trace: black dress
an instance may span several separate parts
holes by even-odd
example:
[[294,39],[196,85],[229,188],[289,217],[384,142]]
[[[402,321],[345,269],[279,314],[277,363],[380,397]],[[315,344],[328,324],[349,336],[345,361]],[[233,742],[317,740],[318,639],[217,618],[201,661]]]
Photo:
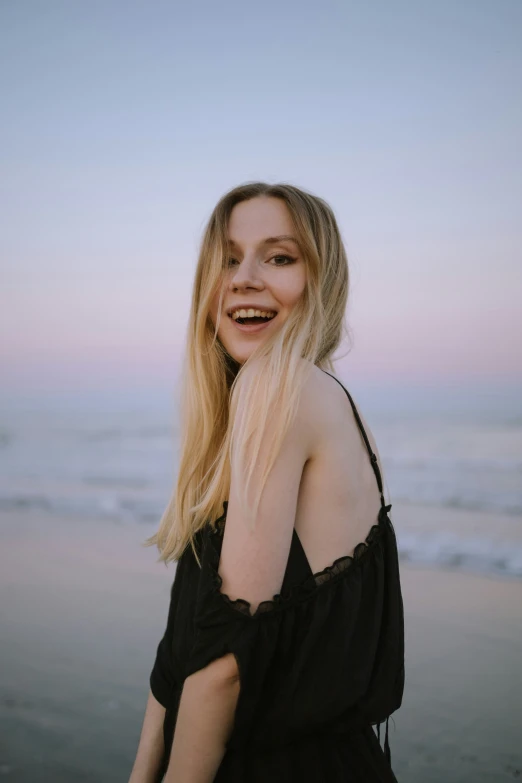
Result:
[[[385,505],[379,468],[352,398],[344,387],[368,451],[381,496],[380,516],[364,541],[358,544],[352,556],[343,556],[319,573],[312,573],[295,528],[281,592],[269,601],[261,602],[253,616],[247,601],[231,599],[220,591],[221,581],[218,570],[227,503],[214,531],[209,524],[197,533],[196,542],[201,559],[201,570],[189,545],[177,563],[165,633],[159,645],[149,682],[153,695],[166,709],[164,724],[165,755],[158,781],[162,780],[167,768],[184,678],[230,651],[237,657],[240,679],[240,688],[233,729],[222,761],[214,779],[215,783],[394,783],[388,737],[388,717],[401,706],[404,686],[404,616],[395,532],[388,513],[392,505]],[[386,721],[384,752],[380,744],[380,724]]]

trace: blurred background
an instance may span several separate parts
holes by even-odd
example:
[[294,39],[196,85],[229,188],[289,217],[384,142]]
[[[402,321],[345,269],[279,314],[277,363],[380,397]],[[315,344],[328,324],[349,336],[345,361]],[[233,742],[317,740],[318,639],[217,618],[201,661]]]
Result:
[[522,6],[519,0],[284,2],[162,2],[3,0],[0,4],[1,167],[0,450],[0,774],[10,781],[125,781],[132,767],[157,643],[164,630],[173,567],[156,564],[157,552],[140,544],[155,531],[174,484],[177,456],[177,387],[199,241],[214,204],[231,187],[247,181],[290,182],[327,199],[337,217],[349,257],[351,286],[347,317],[354,345],[341,351],[335,372],[352,393],[377,439],[400,550],[407,629],[406,687],[403,705],[389,724],[393,767],[399,781],[508,781],[522,776],[519,728],[522,723],[522,297],[522,147]]

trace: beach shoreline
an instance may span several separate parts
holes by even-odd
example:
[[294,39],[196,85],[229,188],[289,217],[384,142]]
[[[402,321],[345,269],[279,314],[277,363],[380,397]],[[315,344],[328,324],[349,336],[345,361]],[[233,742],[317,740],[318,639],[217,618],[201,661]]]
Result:
[[[157,564],[158,550],[141,546],[151,528],[28,513],[0,512],[0,587],[2,594],[0,673],[0,771],[6,780],[24,783],[31,781],[122,781],[130,773],[139,735],[155,648],[163,632],[175,566]],[[405,614],[406,683],[402,707],[390,718],[389,731],[393,768],[400,783],[470,781],[513,781],[522,776],[519,728],[522,723],[522,582],[515,579],[422,566],[401,560],[401,577]],[[395,519],[402,518],[395,506]]]

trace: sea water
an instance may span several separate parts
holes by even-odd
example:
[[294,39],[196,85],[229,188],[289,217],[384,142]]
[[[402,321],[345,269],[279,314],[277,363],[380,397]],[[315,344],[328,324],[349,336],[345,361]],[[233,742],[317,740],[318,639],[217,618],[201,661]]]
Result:
[[[367,386],[353,383],[349,387],[376,439],[384,471],[386,501],[393,504],[392,518],[396,530],[401,557],[414,562],[506,574],[522,579],[522,389],[514,385],[477,384],[436,386]],[[143,526],[144,538],[154,532],[173,490],[179,453],[179,430],[175,394],[155,392],[69,394],[2,398],[0,402],[0,510],[41,510],[56,516],[71,515],[78,523],[94,517],[114,523]],[[436,513],[437,508],[467,511],[468,524],[458,524],[459,515]],[[403,526],[397,510],[399,506],[416,508]],[[420,505],[427,513],[417,513]]]

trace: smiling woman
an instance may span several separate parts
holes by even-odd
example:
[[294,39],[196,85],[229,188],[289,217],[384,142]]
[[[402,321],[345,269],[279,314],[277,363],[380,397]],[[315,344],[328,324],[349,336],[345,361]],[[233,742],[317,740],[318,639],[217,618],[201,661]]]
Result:
[[[374,439],[347,389],[328,370],[342,337],[348,289],[347,259],[333,213],[323,200],[292,186],[255,183],[235,188],[217,203],[204,234],[194,285],[183,380],[181,454],[176,487],[156,534],[145,543],[158,545],[161,560],[177,562],[165,632],[159,644],[150,679],[150,694],[131,782],[269,783],[340,783],[350,779],[386,783],[396,781],[391,765],[387,718],[401,705],[404,685],[404,619],[395,533],[383,492],[382,472]],[[386,726],[384,752],[374,731],[385,720]]]

